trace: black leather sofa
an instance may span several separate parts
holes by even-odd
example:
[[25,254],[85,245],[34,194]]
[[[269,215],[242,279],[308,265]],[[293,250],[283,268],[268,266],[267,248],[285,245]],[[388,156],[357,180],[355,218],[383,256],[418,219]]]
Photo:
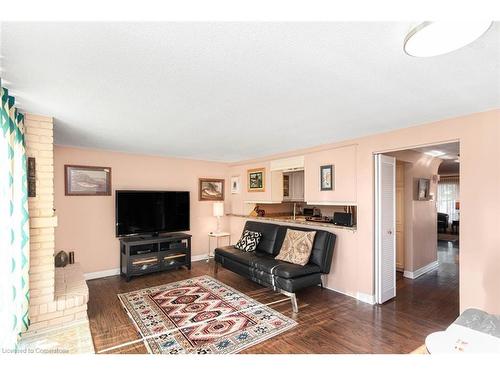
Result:
[[316,230],[313,248],[308,264],[302,266],[274,259],[279,252],[288,228],[303,231],[312,231],[313,229],[280,225],[254,221],[247,221],[243,230],[262,232],[262,236],[255,252],[244,252],[232,246],[227,246],[218,248],[214,250],[215,270],[216,275],[219,264],[225,268],[248,278],[260,284],[271,288],[290,297],[294,313],[298,311],[297,302],[295,292],[303,288],[316,285],[322,285],[321,274],[329,274],[336,238],[335,234],[321,230]]

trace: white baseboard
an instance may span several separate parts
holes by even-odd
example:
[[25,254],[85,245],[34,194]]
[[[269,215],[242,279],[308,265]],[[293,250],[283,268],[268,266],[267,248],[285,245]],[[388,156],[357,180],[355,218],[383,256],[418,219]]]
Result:
[[426,273],[438,268],[439,264],[439,263],[436,259],[436,261],[430,263],[414,271],[409,271],[405,270],[403,276],[407,278],[414,279],[415,279],[421,276]]
[[112,269],[94,272],[86,273],[84,274],[85,280],[89,280],[101,278],[111,276],[115,276],[120,274],[120,268],[115,268],[117,269]]
[[203,255],[197,255],[191,256],[191,262],[201,261],[203,260],[207,260],[208,256],[205,254]]
[[359,301],[373,305],[375,304],[375,296],[373,295],[368,294],[359,292],[358,291],[356,297]]
[[329,287],[324,286],[326,287],[325,288],[333,291],[347,296],[358,300],[364,303],[367,303],[372,305],[375,304],[375,299],[373,295],[369,295],[364,293],[356,292],[356,294],[352,293],[345,292]]

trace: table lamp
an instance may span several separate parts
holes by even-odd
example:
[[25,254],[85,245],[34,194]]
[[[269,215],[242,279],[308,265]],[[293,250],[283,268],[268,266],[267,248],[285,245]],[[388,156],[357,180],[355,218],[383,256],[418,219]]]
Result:
[[213,217],[214,215],[217,219],[217,228],[215,233],[220,233],[220,219],[223,215],[224,217],[224,203],[222,202],[214,202],[213,207]]

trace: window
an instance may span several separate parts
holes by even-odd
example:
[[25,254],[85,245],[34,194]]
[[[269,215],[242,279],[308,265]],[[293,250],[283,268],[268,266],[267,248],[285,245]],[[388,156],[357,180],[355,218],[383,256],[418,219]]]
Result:
[[459,220],[459,211],[455,203],[459,201],[459,176],[442,176],[438,184],[437,199],[437,211],[439,212],[448,214],[450,222],[454,220]]

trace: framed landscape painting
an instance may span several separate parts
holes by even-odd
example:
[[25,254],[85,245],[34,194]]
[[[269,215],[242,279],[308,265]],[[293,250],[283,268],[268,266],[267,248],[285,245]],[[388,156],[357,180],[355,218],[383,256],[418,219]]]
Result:
[[83,166],[73,165],[65,165],[65,195],[70,196],[107,196],[111,195],[111,168],[109,167]]
[[224,185],[225,179],[201,178],[199,180],[199,201],[224,201]]
[[248,177],[248,191],[251,192],[261,192],[265,191],[265,168],[254,168],[256,169],[251,169],[247,171]]

